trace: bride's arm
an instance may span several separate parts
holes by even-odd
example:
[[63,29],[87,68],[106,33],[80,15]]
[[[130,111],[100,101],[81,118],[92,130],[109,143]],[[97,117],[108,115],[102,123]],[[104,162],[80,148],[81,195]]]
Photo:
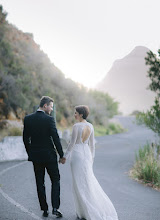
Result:
[[95,154],[95,142],[94,133],[94,129],[93,127],[92,132],[89,139],[89,144],[92,155],[93,160],[94,160]]
[[69,156],[75,144],[77,139],[78,129],[77,125],[75,125],[77,124],[73,125],[71,139],[66,151],[64,155],[65,158],[67,159]]

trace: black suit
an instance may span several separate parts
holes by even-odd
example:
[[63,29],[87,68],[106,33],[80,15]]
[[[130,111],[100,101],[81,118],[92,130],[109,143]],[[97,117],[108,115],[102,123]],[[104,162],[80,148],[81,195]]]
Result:
[[46,169],[50,177],[52,184],[52,188],[51,199],[53,208],[59,208],[60,202],[60,178],[57,160],[57,156],[56,149],[61,159],[63,156],[63,152],[59,137],[57,131],[55,123],[53,117],[50,116],[41,111],[38,111],[34,113],[25,117],[24,120],[23,141],[28,155],[28,160],[33,162],[34,169],[36,180],[38,196],[40,204],[42,210],[48,210],[48,205],[46,201],[45,185],[44,184],[45,169]]

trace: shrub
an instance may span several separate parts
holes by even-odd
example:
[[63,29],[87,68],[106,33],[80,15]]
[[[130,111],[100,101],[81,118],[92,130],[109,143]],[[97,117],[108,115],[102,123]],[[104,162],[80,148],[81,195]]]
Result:
[[121,133],[125,131],[123,127],[119,124],[111,123],[109,123],[108,126],[104,127],[105,126],[95,126],[95,136],[101,136],[110,135],[118,133]]
[[8,129],[10,130],[9,131],[8,136],[22,136],[22,129],[18,127],[12,127]]
[[159,150],[159,145],[152,145],[146,144],[143,149],[141,147],[136,155],[136,161],[134,167],[132,171],[132,175],[133,177],[143,181],[144,183],[148,183],[153,186],[156,187],[160,187],[160,169]]
[[108,128],[107,130],[108,134],[112,134],[121,133],[125,131],[123,127],[119,124],[111,123],[109,123]]

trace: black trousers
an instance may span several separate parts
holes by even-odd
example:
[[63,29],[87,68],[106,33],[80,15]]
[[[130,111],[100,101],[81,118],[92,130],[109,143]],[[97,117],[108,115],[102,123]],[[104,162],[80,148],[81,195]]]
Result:
[[33,162],[33,165],[35,174],[37,189],[38,196],[41,209],[42,210],[48,210],[48,205],[46,200],[45,181],[45,169],[46,169],[50,178],[52,184],[51,191],[51,199],[52,207],[58,209],[60,205],[60,177],[57,160],[52,162],[46,163],[41,163]]

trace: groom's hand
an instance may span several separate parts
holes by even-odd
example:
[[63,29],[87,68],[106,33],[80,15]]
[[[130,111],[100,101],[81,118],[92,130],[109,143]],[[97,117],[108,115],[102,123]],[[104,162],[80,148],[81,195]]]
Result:
[[62,157],[64,158],[60,158],[59,161],[59,163],[65,164],[66,160],[66,158]]

